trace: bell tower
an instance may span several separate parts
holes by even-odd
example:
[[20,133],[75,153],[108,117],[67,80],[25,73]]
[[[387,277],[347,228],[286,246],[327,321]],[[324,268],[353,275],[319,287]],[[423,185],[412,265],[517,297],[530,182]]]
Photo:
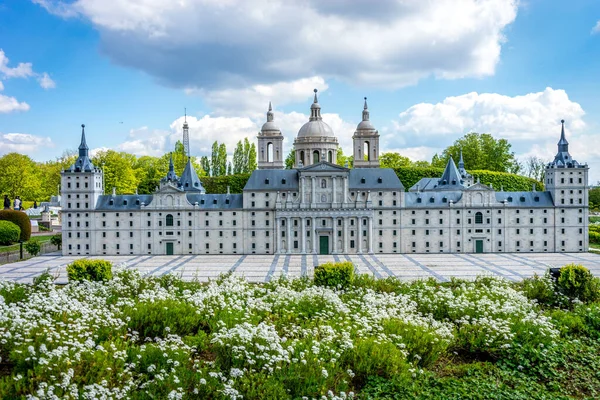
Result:
[[267,120],[263,125],[258,135],[258,169],[284,169],[283,150],[283,140],[284,138],[280,130],[274,122],[274,114],[273,114],[271,102],[269,102],[269,106],[267,114]]
[[369,119],[369,112],[367,104],[367,99],[365,96],[364,101],[364,106],[362,114],[362,120],[358,125],[353,137],[353,145],[354,167],[357,168],[379,168],[380,164],[379,159],[379,134],[372,124]]

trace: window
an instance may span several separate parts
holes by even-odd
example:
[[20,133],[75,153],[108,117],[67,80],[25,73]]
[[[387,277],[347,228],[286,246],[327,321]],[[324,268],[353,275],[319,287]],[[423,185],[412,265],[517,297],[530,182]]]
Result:
[[166,220],[165,222],[166,226],[173,226],[173,215],[171,214],[167,214],[166,216]]

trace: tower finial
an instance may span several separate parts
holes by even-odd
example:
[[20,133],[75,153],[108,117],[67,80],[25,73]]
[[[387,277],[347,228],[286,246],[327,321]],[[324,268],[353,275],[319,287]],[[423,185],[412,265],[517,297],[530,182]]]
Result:
[[317,94],[318,91],[315,87],[314,92],[314,99],[313,103],[318,103]]
[[272,111],[272,104],[270,100],[269,103],[268,111]]
[[367,110],[368,109],[367,102],[367,97],[364,97],[364,110]]
[[369,112],[367,104],[367,97],[364,97],[364,105],[362,115],[362,120],[365,121],[369,121]]
[[267,122],[272,122],[274,119],[274,114],[272,109],[272,105],[271,101],[269,101],[269,105],[267,115]]
[[561,129],[561,134],[560,139],[558,143],[558,151],[561,152],[568,152],[568,143],[565,136],[565,129],[564,124],[565,120],[563,118],[561,121],[562,126]]
[[187,123],[187,110],[188,109],[184,108],[184,123]]

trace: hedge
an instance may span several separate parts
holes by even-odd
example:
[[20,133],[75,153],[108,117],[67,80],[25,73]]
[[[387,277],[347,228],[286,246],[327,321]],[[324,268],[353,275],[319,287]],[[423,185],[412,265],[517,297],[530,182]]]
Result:
[[[475,183],[479,177],[481,184],[487,185],[492,184],[494,189],[499,191],[502,187],[504,191],[531,191],[534,183],[536,186],[536,190],[543,191],[545,186],[540,182],[533,179],[518,175],[493,171],[479,170],[468,171],[473,177]],[[439,178],[443,175],[444,169],[431,167],[406,167],[395,169],[396,174],[407,190],[416,184],[422,178]]]
[[9,221],[4,221],[0,220],[0,245],[8,245],[19,240],[20,232],[20,228],[15,224]]
[[17,225],[20,229],[20,240],[24,242],[29,241],[31,234],[31,223],[29,217],[24,212],[12,210],[0,210],[0,220],[10,221]]
[[[473,175],[475,183],[479,177],[481,183],[487,185],[492,184],[495,190],[500,190],[501,186],[504,191],[531,191],[534,183],[536,186],[536,190],[543,191],[545,186],[540,182],[533,179],[513,174],[481,170],[468,171]],[[205,189],[207,194],[213,194],[226,193],[229,185],[231,193],[241,193],[251,174],[240,174],[215,177],[202,177],[201,182]],[[431,167],[407,167],[395,169],[395,172],[406,189],[407,190],[413,186],[422,178],[439,178],[443,175],[444,169]]]
[[90,260],[86,259],[79,259],[68,265],[66,268],[69,281],[81,281],[85,280],[92,281],[106,281],[112,279],[112,264],[110,261],[99,259]]

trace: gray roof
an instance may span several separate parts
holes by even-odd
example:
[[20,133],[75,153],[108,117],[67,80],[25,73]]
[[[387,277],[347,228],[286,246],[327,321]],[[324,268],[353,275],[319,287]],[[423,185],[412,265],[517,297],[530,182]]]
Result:
[[124,210],[122,211],[131,210],[137,210],[141,209],[141,203],[147,205],[152,201],[153,197],[152,195],[100,195],[96,205],[96,210],[106,210],[115,211]]
[[243,209],[243,194],[209,194],[187,193],[186,196],[189,203],[193,205],[197,202],[200,209]]
[[414,192],[419,191],[431,191],[436,189],[438,184],[439,178],[421,178],[418,182],[409,189],[410,192]]
[[580,164],[570,156],[568,146],[569,146],[568,142],[565,137],[564,126],[564,120],[561,120],[562,126],[561,132],[561,136],[559,142],[557,143],[558,151],[554,159],[550,164],[551,166],[561,168],[567,168],[580,167]]
[[393,190],[404,191],[404,187],[393,169],[387,168],[357,168],[349,170],[349,190]]
[[205,191],[191,162],[192,161],[188,159],[188,160],[179,182],[179,187],[185,191],[190,191],[205,192]]
[[295,169],[289,169],[281,170],[276,169],[272,170],[254,170],[244,188],[244,191],[266,190],[291,191],[298,190],[299,186],[298,179],[298,171]]
[[550,192],[495,192],[496,199],[499,203],[507,199],[506,206],[515,207],[553,207],[554,205]]
[[407,192],[405,195],[405,204],[407,208],[434,208],[447,207],[450,201],[456,203],[460,201],[462,197],[462,191],[441,191],[437,192]]
[[463,180],[459,171],[456,166],[452,157],[448,161],[447,165],[442,176],[439,180],[437,186],[436,190],[459,190],[465,187],[463,185]]
[[85,171],[86,172],[90,172],[95,170],[95,168],[91,161],[89,157],[89,149],[86,142],[85,136],[85,132],[84,130],[85,126],[83,123],[82,126],[81,142],[78,150],[79,152],[78,157],[74,164],[71,167],[72,170],[79,172]]

